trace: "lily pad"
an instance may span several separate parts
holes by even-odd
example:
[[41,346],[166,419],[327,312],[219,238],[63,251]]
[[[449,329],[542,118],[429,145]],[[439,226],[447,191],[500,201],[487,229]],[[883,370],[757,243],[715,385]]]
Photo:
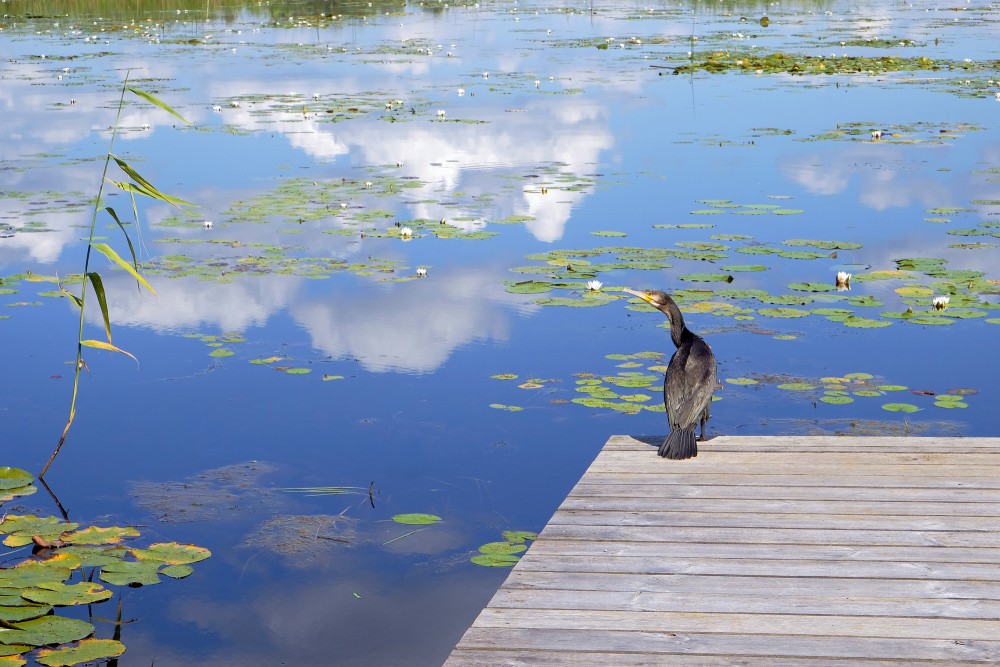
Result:
[[0,490],[6,490],[26,486],[34,481],[33,475],[21,469],[9,467],[0,467]]
[[116,640],[88,638],[82,640],[74,646],[68,646],[55,649],[41,649],[36,656],[36,662],[47,667],[64,667],[114,658],[123,654],[125,650],[125,645]]
[[918,411],[921,409],[914,405],[906,403],[888,403],[881,405],[882,409],[892,412],[899,412],[910,413]]
[[70,585],[59,582],[39,583],[37,587],[23,590],[21,594],[23,598],[36,603],[57,606],[64,606],[95,603],[104,601],[112,597],[112,592],[93,582],[82,582]]
[[442,518],[436,515],[421,513],[404,513],[395,515],[391,518],[394,522],[406,525],[431,525],[442,521]]
[[63,644],[79,640],[90,635],[94,632],[94,626],[84,621],[60,616],[46,616],[39,618],[17,623],[11,623],[9,629],[3,629],[4,644],[20,644],[32,646],[44,646],[52,644]]

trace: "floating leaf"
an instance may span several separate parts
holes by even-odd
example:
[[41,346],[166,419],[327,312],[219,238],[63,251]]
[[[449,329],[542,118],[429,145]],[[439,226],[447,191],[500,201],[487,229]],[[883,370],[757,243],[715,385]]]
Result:
[[756,272],[768,270],[769,267],[762,265],[756,265],[745,264],[741,265],[730,265],[721,267],[723,270],[731,272]]
[[846,404],[852,403],[855,400],[848,396],[824,395],[819,400],[825,403],[837,405]]
[[520,559],[516,556],[505,554],[480,554],[471,558],[471,562],[477,565],[489,567],[511,567],[516,564]]
[[758,380],[751,378],[726,378],[726,382],[730,384],[737,385],[754,385],[759,383]]
[[792,239],[782,242],[786,245],[798,247],[812,247],[829,250],[842,249],[861,249],[863,244],[851,242],[812,240],[808,239]]
[[502,535],[506,541],[513,543],[522,543],[526,541],[532,541],[536,540],[538,536],[537,533],[530,531],[504,531]]
[[777,385],[779,389],[795,391],[802,391],[811,390],[816,388],[816,386],[808,383],[800,382],[794,382],[792,383],[785,383]]
[[98,639],[90,638],[81,640],[77,645],[52,649],[42,649],[37,653],[36,662],[47,667],[64,667],[114,658],[123,654],[126,647],[118,640]]
[[40,583],[37,587],[24,590],[20,593],[24,599],[37,603],[56,606],[64,606],[96,603],[112,598],[112,592],[93,582],[82,582],[70,585],[59,582]]
[[292,367],[284,369],[284,373],[295,375],[302,375],[312,373],[311,369],[298,367]]
[[809,316],[809,311],[786,308],[762,308],[757,311],[760,315],[777,318],[797,318]]
[[392,519],[394,522],[406,525],[431,525],[442,521],[441,517],[435,515],[422,513],[403,513],[394,515]]
[[108,527],[104,528],[94,527],[88,527],[88,528],[71,532],[64,535],[61,538],[64,542],[79,545],[99,545],[119,543],[123,538],[132,538],[136,537],[140,534],[136,529],[129,527]]
[[892,412],[901,412],[910,413],[918,411],[920,408],[914,405],[905,403],[888,403],[881,406],[884,410]]
[[9,467],[0,467],[0,490],[7,490],[26,486],[34,481],[33,475],[21,469]]
[[788,285],[789,289],[797,291],[812,292],[827,292],[836,289],[835,285],[833,285],[826,283],[793,283]]
[[4,644],[22,644],[32,646],[43,646],[53,644],[63,644],[79,640],[90,635],[94,632],[94,626],[84,621],[60,616],[46,616],[36,619],[10,624],[10,629],[4,628],[3,633]]
[[523,407],[496,403],[494,403],[489,405],[490,408],[508,411],[513,412],[518,412],[524,409]]
[[679,276],[680,280],[696,282],[724,282],[731,283],[734,279],[732,275],[728,274],[702,273],[694,273]]
[[517,374],[509,373],[503,373],[501,374],[497,374],[490,376],[492,379],[503,380],[511,380],[519,378]]
[[483,554],[504,554],[511,555],[524,552],[528,547],[522,543],[513,543],[506,540],[501,542],[490,542],[479,547],[479,552]]
[[193,568],[189,565],[178,564],[176,565],[168,565],[159,571],[160,574],[176,579],[180,579],[185,578],[193,573]]
[[218,347],[208,354],[210,357],[220,358],[232,356],[235,354],[233,350],[223,347]]
[[118,561],[102,567],[99,574],[100,579],[109,584],[122,586],[129,585],[154,585],[160,583],[157,572],[164,563],[157,561]]
[[155,561],[168,564],[188,564],[198,562],[211,556],[211,552],[205,548],[189,544],[171,542],[151,544],[147,549],[131,549],[130,553],[142,561]]
[[506,283],[505,291],[517,294],[535,294],[549,292],[553,289],[553,283],[542,281],[525,281],[516,283]]
[[980,393],[978,389],[972,388],[952,388],[947,390],[947,394],[960,397],[962,396],[975,395]]

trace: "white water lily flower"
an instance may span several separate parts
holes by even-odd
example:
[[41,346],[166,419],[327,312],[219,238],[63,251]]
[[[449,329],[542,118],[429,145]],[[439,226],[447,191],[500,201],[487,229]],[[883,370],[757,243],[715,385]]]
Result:
[[881,140],[882,136],[882,131],[880,130],[875,130],[871,131],[871,136],[872,140]]
[[340,208],[343,209],[347,209],[348,205],[346,202],[341,202],[340,204]]
[[413,230],[409,227],[402,227],[399,232],[400,236],[405,239],[412,238],[413,234]]
[[457,91],[458,96],[462,96],[465,94],[465,90],[462,88],[458,88]]
[[937,296],[933,298],[932,303],[933,307],[937,310],[941,310],[945,308],[949,305],[950,301],[950,296]]
[[845,271],[839,271],[836,276],[836,286],[841,287],[848,287],[852,276],[851,274]]
[[422,267],[420,267],[416,269],[416,274],[417,276],[422,278],[427,276],[427,269]]
[[212,108],[213,112],[220,112],[222,111],[222,107],[218,105],[214,105]]
[[587,289],[594,291],[598,291],[602,288],[603,284],[601,281],[595,280],[591,280],[586,283]]
[[239,108],[241,103],[237,100],[232,100],[229,105],[233,108]]
[[207,220],[206,219],[203,223],[203,227],[206,229],[212,229],[213,225],[213,221]]
[[436,114],[438,118],[439,117],[445,117],[446,115],[446,111],[444,110],[437,110]]
[[367,189],[371,189],[373,186],[373,182],[369,181],[366,181],[365,184],[365,188]]

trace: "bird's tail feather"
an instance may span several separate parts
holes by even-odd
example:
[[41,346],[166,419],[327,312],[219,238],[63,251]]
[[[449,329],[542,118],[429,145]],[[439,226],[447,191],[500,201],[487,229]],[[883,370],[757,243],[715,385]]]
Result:
[[671,459],[689,459],[697,456],[697,443],[694,428],[690,429],[682,429],[671,431],[658,452],[659,456]]

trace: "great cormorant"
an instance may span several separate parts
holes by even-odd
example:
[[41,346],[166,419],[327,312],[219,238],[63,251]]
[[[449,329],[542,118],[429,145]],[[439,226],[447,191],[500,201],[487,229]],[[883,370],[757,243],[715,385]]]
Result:
[[709,410],[716,383],[717,370],[715,356],[706,342],[687,328],[680,310],[671,297],[663,291],[656,290],[638,291],[625,288],[624,291],[645,301],[665,314],[670,324],[671,338],[677,349],[668,364],[664,384],[664,402],[671,432],[658,450],[658,455],[671,459],[687,459],[697,456],[696,426],[701,423],[701,440],[704,440],[704,427],[709,418]]

